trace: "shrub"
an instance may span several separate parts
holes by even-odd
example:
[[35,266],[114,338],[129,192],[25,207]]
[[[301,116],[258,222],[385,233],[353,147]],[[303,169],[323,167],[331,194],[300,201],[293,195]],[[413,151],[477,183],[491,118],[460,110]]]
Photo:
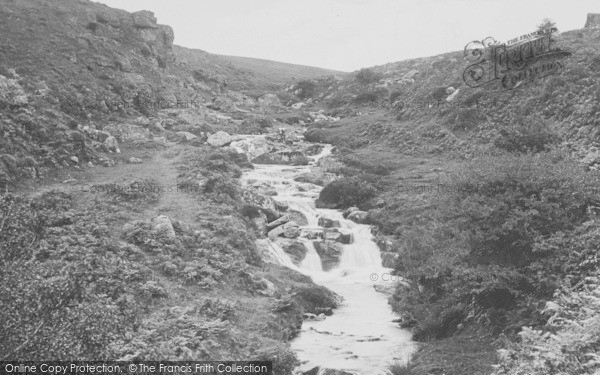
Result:
[[371,91],[369,92],[364,92],[360,93],[355,97],[353,101],[358,104],[363,104],[375,102],[378,100],[379,96],[377,92]]
[[437,101],[443,100],[447,97],[446,88],[444,87],[438,87],[431,94],[433,99]]
[[404,93],[401,91],[396,90],[389,94],[389,103],[392,104],[396,102]]
[[493,142],[496,147],[511,152],[518,152],[522,153],[533,152],[537,153],[548,149],[553,144],[558,143],[559,137],[549,129],[547,125],[540,121],[531,119],[522,122],[513,126],[504,126],[499,129],[498,133]]
[[363,68],[356,73],[355,78],[359,83],[364,84],[368,84],[376,82],[383,78],[383,75],[374,71],[371,69],[367,68]]
[[345,208],[353,206],[361,206],[368,200],[375,196],[375,190],[371,185],[356,177],[351,177],[349,178],[344,178],[334,181],[323,188],[319,196],[319,201],[326,204],[332,204],[339,208]]
[[302,80],[295,85],[295,90],[299,90],[298,97],[302,99],[306,99],[311,98],[314,96],[316,89],[316,85],[313,81],[307,80]]

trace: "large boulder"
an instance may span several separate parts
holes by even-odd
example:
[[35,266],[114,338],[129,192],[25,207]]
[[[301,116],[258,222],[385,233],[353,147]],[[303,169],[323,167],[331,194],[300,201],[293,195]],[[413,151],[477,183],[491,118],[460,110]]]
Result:
[[321,259],[323,270],[326,271],[330,270],[334,268],[339,264],[340,258],[343,252],[343,247],[340,243],[333,241],[314,241],[313,243],[315,248]]
[[298,224],[294,221],[288,221],[288,222],[282,225],[281,227],[283,230],[283,235],[287,238],[296,238],[300,236],[300,228]]
[[260,194],[254,191],[247,189],[242,189],[242,199],[246,204],[247,206],[254,207],[265,214],[268,221],[272,221],[278,219],[281,215],[276,202],[272,197]]
[[306,256],[307,250],[305,246],[301,241],[289,239],[283,239],[277,242],[280,245],[284,252],[288,254],[295,265],[299,265]]
[[235,149],[239,153],[243,153],[247,156],[248,160],[252,160],[261,155],[268,153],[272,146],[266,139],[262,138],[253,138],[232,142],[230,146]]
[[207,140],[208,143],[213,146],[220,147],[225,146],[229,144],[237,139],[237,137],[231,135],[226,132],[222,131],[219,131],[214,134],[210,135]]
[[294,179],[295,181],[300,182],[311,183],[320,186],[324,186],[331,182],[335,179],[336,176],[322,172],[319,168],[314,168],[310,172],[297,175]]
[[588,13],[586,23],[584,27],[587,28],[600,28],[600,13]]

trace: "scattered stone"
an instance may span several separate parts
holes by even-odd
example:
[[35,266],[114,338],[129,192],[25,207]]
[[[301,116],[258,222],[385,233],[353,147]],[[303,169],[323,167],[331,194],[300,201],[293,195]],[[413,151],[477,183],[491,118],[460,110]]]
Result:
[[327,228],[340,227],[340,222],[336,220],[330,219],[331,218],[320,217],[318,220],[318,225],[322,227]]
[[164,131],[165,130],[161,123],[157,121],[152,121],[154,122],[150,122],[149,126],[149,130],[155,133],[159,133]]
[[188,142],[193,140],[197,138],[197,136],[189,132],[184,131],[180,131],[176,133],[179,137],[180,137],[181,141]]
[[115,137],[111,136],[108,136],[103,143],[110,152],[119,153],[120,153],[120,150],[118,146],[118,143]]
[[340,229],[334,228],[329,228],[324,230],[322,235],[324,240],[329,240],[338,242],[342,244],[349,244],[353,243],[353,234],[345,232]]
[[359,211],[360,209],[357,207],[350,207],[343,212],[343,216],[344,218],[348,218],[349,214],[355,211]]
[[159,238],[166,239],[170,239],[168,240],[174,239],[176,235],[172,222],[170,218],[164,215],[159,216],[154,218],[150,221],[154,226],[153,231]]
[[354,211],[348,214],[347,219],[351,220],[357,223],[363,223],[366,221],[368,214],[367,212],[358,210],[359,211]]
[[210,135],[207,140],[208,143],[213,146],[220,147],[225,146],[236,140],[236,137],[231,136],[231,135],[226,132],[222,131],[219,131],[214,134]]
[[285,214],[279,218],[267,224],[267,228],[270,229],[271,229],[284,224],[290,221],[291,219],[290,215],[289,214]]

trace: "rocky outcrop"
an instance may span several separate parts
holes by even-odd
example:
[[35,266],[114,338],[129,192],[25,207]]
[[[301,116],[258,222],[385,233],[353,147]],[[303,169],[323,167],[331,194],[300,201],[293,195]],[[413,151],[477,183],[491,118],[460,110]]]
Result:
[[588,13],[586,23],[584,27],[587,28],[600,28],[600,13]]
[[381,252],[382,266],[388,268],[395,268],[395,265],[397,260],[399,256],[397,253],[391,252]]
[[344,218],[348,218],[348,216],[353,212],[361,210],[357,207],[351,207],[344,210],[343,215]]
[[141,10],[132,14],[133,23],[136,28],[157,28],[157,20],[153,12],[145,10]]
[[321,259],[323,270],[326,271],[330,270],[334,268],[338,265],[343,251],[343,247],[340,243],[333,241],[314,241],[313,243],[318,254]]

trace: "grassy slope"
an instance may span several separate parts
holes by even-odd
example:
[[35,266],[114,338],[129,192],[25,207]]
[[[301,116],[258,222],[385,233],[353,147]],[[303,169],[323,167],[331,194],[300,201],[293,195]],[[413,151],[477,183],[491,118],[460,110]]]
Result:
[[[391,244],[381,249],[400,253],[400,265],[411,240],[403,241],[405,235],[433,223],[433,214],[439,209],[434,206],[446,192],[437,190],[438,183],[448,180],[452,173],[461,173],[465,162],[472,159],[487,163],[501,152],[499,146],[515,153],[514,145],[520,142],[534,144],[545,139],[553,139],[547,144],[561,149],[578,160],[598,146],[599,52],[600,30],[584,29],[561,34],[556,38],[560,47],[574,54],[566,60],[565,69],[561,74],[528,82],[513,90],[501,92],[492,86],[475,89],[464,86],[461,76],[465,63],[460,52],[409,60],[370,69],[379,75],[372,83],[358,82],[354,75],[348,75],[342,81],[329,78],[314,81],[317,89],[313,96],[317,103],[304,108],[323,109],[329,115],[342,117],[339,122],[314,124],[309,127],[310,138],[332,143],[338,147],[337,157],[347,166],[342,172],[347,176],[355,176],[377,189],[377,196],[361,204],[363,209],[369,210],[371,221]],[[397,368],[398,374],[420,374],[431,373],[462,374],[467,373],[488,374],[493,371],[491,365],[497,362],[494,337],[487,334],[459,330],[459,335],[423,343],[414,360],[412,370]],[[451,86],[459,91],[453,102],[495,101],[492,108],[437,108],[436,92]],[[531,324],[541,311],[533,308],[534,313],[521,320],[521,325]],[[396,81],[413,70],[419,71],[414,80]],[[400,107],[392,108],[390,98],[392,94]],[[429,302],[432,309],[438,296],[433,293]],[[416,107],[417,102],[432,103],[431,107]],[[402,301],[395,301],[396,309],[403,310]],[[564,261],[554,259],[551,264],[558,265]],[[473,346],[480,350],[475,354],[470,353]],[[569,260],[577,264],[588,264],[583,261]],[[578,234],[570,234],[577,243]],[[545,275],[552,279],[555,273]]]
[[256,76],[274,83],[281,84],[286,84],[293,80],[308,79],[331,75],[344,74],[343,72],[315,67],[292,64],[261,59],[234,56],[216,55],[214,56],[237,67],[253,72]]

